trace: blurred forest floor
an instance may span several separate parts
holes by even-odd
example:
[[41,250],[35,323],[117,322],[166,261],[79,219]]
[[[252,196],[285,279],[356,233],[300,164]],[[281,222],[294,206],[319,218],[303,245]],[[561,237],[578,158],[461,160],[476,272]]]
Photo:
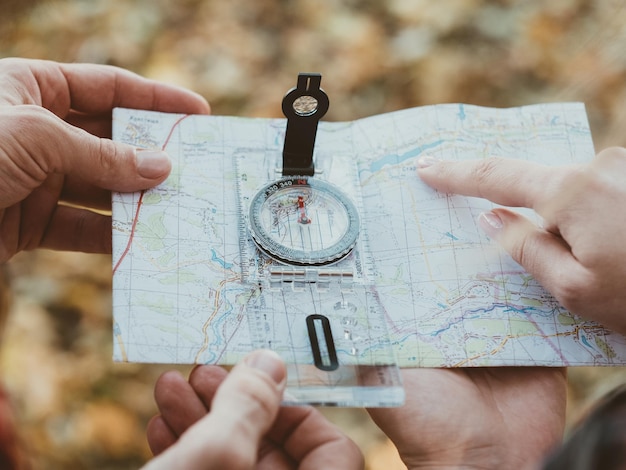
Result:
[[[281,117],[280,101],[299,71],[320,71],[332,103],[326,120],[349,120],[408,107],[447,102],[504,107],[551,101],[585,101],[597,150],[609,145],[626,145],[626,1],[606,0],[493,0],[449,0],[443,3],[424,0],[290,0],[115,0],[3,0],[0,21],[0,57],[17,56],[72,62],[92,62],[118,65],[150,77],[186,86],[206,96],[216,114]],[[150,455],[144,438],[146,421],[156,412],[151,392],[157,376],[172,366],[112,363],[111,327],[111,257],[42,251],[20,254],[6,267],[12,283],[13,302],[2,340],[0,373],[13,397],[37,469],[137,469]],[[363,447],[369,470],[401,468],[393,449],[362,410],[325,409],[326,413]],[[569,370],[568,423],[573,423],[589,403],[626,378],[625,368],[582,368]],[[191,367],[178,367],[185,375]]]

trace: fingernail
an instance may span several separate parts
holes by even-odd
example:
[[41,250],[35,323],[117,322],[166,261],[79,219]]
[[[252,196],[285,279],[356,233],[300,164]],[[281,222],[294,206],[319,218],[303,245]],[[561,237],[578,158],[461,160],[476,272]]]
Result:
[[431,155],[425,155],[421,157],[420,157],[417,162],[418,169],[426,168],[432,165],[441,161],[437,158]]
[[140,176],[150,179],[156,179],[168,174],[171,169],[171,162],[169,156],[163,151],[147,149],[137,149],[136,153],[137,169]]
[[273,379],[275,383],[280,384],[285,380],[286,375],[286,371],[284,363],[278,354],[270,350],[257,350],[245,357],[244,361],[248,366],[262,371],[269,375]]
[[492,212],[484,212],[479,215],[478,219],[478,223],[481,228],[488,236],[492,238],[496,238],[501,231],[504,225],[502,220],[496,213]]

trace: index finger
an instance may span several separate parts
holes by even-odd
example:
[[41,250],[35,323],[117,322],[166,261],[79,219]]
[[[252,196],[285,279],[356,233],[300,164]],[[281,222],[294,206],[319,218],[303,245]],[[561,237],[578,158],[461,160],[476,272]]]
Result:
[[0,59],[0,80],[3,86],[0,92],[0,104],[9,105],[29,104],[42,106],[57,115],[64,118],[73,110],[81,113],[98,115],[107,114],[115,107],[124,107],[187,114],[208,114],[211,110],[206,100],[198,94],[183,88],[147,79],[126,70],[113,66],[90,64],[62,64],[51,61],[13,58]]
[[166,112],[193,114],[208,114],[211,110],[206,100],[199,95],[189,90],[176,86],[145,78],[126,70],[112,66],[89,64],[59,64],[60,69],[65,77],[69,91],[72,109],[89,114],[97,114],[110,111],[113,107],[122,107],[144,109]]
[[434,162],[430,159],[422,158],[419,163],[418,174],[425,183],[439,191],[483,198],[504,206],[536,208],[540,201],[544,200],[548,192],[545,190],[555,185],[556,175],[555,168],[527,161],[494,157],[489,157],[481,160],[449,161]]

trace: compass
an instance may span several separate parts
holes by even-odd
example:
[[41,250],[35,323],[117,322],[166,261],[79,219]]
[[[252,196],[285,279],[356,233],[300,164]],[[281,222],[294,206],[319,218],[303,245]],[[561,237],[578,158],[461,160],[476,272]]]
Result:
[[298,77],[297,86],[289,91],[283,99],[282,108],[287,120],[282,163],[282,178],[264,185],[252,199],[249,208],[249,227],[252,238],[258,247],[269,256],[282,263],[303,266],[321,266],[336,262],[347,256],[355,246],[359,235],[359,216],[356,206],[344,192],[332,184],[316,176],[313,154],[318,122],[328,109],[329,101],[326,93],[320,88],[321,74],[301,73]]
[[287,176],[266,185],[252,198],[249,211],[249,220],[252,237],[260,249],[275,259],[289,264],[319,266],[333,263],[347,256],[355,245],[359,234],[359,218],[357,209],[348,196],[335,186],[327,182],[311,176]]

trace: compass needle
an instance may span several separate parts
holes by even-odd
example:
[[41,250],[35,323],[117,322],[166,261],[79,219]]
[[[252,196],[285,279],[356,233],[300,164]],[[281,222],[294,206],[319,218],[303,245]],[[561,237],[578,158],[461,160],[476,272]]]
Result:
[[306,207],[304,201],[303,196],[298,196],[297,202],[298,206],[298,223],[305,225],[307,225],[311,223],[311,219],[307,216],[306,211]]

